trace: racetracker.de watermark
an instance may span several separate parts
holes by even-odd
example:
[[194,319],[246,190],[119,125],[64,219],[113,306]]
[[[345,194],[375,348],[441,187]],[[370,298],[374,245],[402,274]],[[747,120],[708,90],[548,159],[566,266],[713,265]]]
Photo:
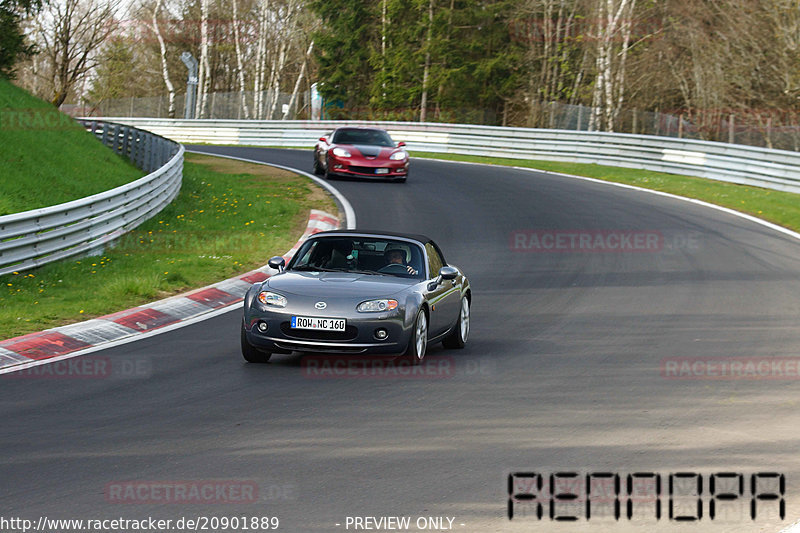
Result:
[[451,356],[428,357],[418,365],[414,365],[404,358],[390,356],[370,355],[311,355],[301,358],[301,368],[303,376],[310,379],[442,379],[451,378],[456,375],[456,359]]
[[135,379],[145,379],[151,377],[153,372],[152,360],[148,357],[129,357],[123,356],[115,357],[87,355],[54,361],[39,365],[30,367],[3,375],[2,379],[81,380]]
[[520,230],[511,233],[509,245],[512,251],[517,252],[542,253],[567,253],[571,252],[582,253],[637,253],[660,252],[664,249],[664,237],[660,231],[602,230],[558,230],[536,229],[534,230]]
[[80,127],[73,118],[61,112],[54,108],[34,108],[32,109],[0,109],[0,131],[30,131],[73,130]]
[[745,357],[678,357],[661,359],[660,370],[662,378],[684,380],[800,380],[800,357]]
[[251,480],[189,480],[155,481],[138,480],[140,481],[117,481],[106,484],[104,490],[104,497],[107,502],[115,504],[251,504],[260,501],[259,487],[257,483]]

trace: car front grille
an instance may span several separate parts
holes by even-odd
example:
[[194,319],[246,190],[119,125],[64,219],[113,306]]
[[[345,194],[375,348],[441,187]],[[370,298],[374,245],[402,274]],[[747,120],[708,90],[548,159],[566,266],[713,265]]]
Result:
[[284,335],[290,338],[305,340],[338,341],[350,341],[356,339],[358,335],[358,328],[350,325],[346,326],[345,331],[330,331],[320,330],[298,329],[292,329],[288,322],[282,322],[280,328]]

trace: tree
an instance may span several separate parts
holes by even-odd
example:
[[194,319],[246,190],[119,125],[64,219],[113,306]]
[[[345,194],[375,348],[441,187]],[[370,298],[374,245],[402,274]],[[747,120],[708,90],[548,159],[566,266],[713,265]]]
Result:
[[201,17],[200,21],[201,27],[201,38],[198,83],[198,93],[196,105],[195,116],[199,118],[205,118],[207,106],[207,98],[209,90],[211,86],[211,76],[209,58],[209,8],[210,0],[201,0]]
[[129,41],[123,38],[117,37],[109,41],[98,60],[98,66],[95,72],[95,78],[89,93],[92,104],[98,104],[106,100],[131,96],[130,89],[140,86],[136,57]]
[[[380,27],[377,6],[371,0],[313,0],[308,4],[322,20],[323,28],[314,34],[313,38],[316,44],[315,53],[318,66],[318,77],[322,82],[319,86],[320,93],[328,102],[340,104],[351,113],[355,110],[366,109],[369,105],[369,100],[374,74],[370,62],[377,49],[380,38],[376,29]],[[332,109],[331,114],[334,119],[337,111]]]
[[231,0],[232,8],[232,20],[234,43],[237,68],[237,77],[238,77],[241,108],[244,112],[244,118],[249,120],[250,114],[246,100],[245,89],[245,77],[243,65],[243,59],[242,48],[240,42],[238,8],[238,0]]
[[162,6],[163,0],[156,0],[152,13],[152,29],[157,38],[160,53],[162,77],[168,92],[168,114],[169,118],[175,118],[175,99],[176,93],[170,77],[167,58],[167,48],[158,23],[158,14]]
[[53,0],[48,5],[43,16],[37,18],[38,31],[41,39],[42,54],[47,62],[52,91],[51,101],[56,107],[60,107],[76,84],[98,64],[98,50],[118,28],[113,15],[118,6],[118,0]]
[[595,24],[596,54],[596,74],[592,100],[593,111],[590,121],[589,129],[604,129],[609,132],[614,131],[615,123],[624,101],[625,87],[626,63],[630,46],[636,0],[598,0],[597,4]]
[[33,55],[36,50],[34,45],[27,43],[21,27],[23,15],[30,15],[36,12],[42,7],[38,0],[0,0],[0,76],[7,78],[14,77],[14,66],[21,59]]

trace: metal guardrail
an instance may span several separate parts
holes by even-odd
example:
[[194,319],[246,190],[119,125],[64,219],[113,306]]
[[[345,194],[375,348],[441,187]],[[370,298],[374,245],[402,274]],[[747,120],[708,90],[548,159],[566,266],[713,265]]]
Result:
[[800,193],[800,153],[740,145],[665,137],[613,133],[406,122],[187,120],[139,118],[108,119],[142,128],[183,143],[270,146],[311,148],[319,137],[340,125],[374,125],[388,130],[396,140],[406,141],[409,150],[510,158],[576,162],[635,168],[694,176],[791,192]]
[[140,179],[105,192],[54,206],[0,216],[0,275],[30,269],[46,263],[89,252],[100,251],[103,247],[161,211],[179,192],[182,179],[184,148],[180,144],[155,134],[132,127],[96,120],[79,120],[83,125],[106,145],[128,159],[148,174]]

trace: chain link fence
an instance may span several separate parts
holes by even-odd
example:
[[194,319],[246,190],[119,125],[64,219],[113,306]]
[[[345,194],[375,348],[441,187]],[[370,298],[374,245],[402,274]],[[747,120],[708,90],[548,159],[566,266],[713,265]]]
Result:
[[[800,151],[800,116],[796,113],[777,110],[701,110],[691,114],[678,112],[671,113],[634,110],[621,110],[615,122],[614,132],[714,141],[794,151]],[[593,107],[547,102],[531,106],[526,126],[577,131],[591,131],[590,124]]]
[[[308,108],[309,96],[307,91],[298,94],[293,105],[291,105],[291,94],[280,92],[275,98],[273,90],[255,92],[246,90],[243,96],[240,92],[220,92],[208,93],[205,112],[196,118],[215,119],[250,119],[273,120],[290,119],[309,119],[310,115]],[[167,95],[148,97],[134,97],[104,100],[94,105],[62,105],[61,110],[73,116],[119,117],[184,118],[185,94],[176,94],[174,105],[174,116],[170,117],[169,99]]]

